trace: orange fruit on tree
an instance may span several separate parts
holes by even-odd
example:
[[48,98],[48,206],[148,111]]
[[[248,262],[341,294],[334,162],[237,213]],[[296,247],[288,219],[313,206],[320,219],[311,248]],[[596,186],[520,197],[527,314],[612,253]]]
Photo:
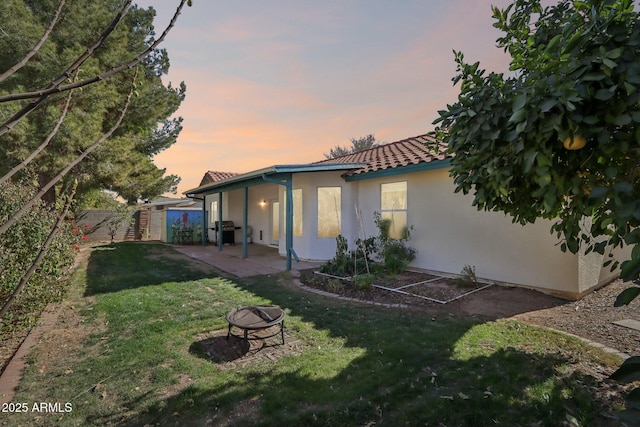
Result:
[[578,150],[582,148],[586,145],[586,139],[582,136],[578,134],[574,134],[574,135],[568,137],[564,140],[563,145],[565,149],[570,150]]

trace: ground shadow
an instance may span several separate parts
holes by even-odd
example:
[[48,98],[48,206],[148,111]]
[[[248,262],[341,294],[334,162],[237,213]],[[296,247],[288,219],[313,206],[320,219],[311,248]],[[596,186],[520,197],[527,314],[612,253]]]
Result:
[[[454,315],[451,323],[430,317],[427,313],[331,301],[284,284],[275,287],[271,281],[256,277],[238,282],[240,287],[287,309],[289,313],[344,341],[344,346],[362,350],[362,354],[334,375],[317,375],[304,366],[289,372],[275,373],[274,364],[262,363],[259,369],[240,369],[220,388],[207,387],[206,382],[195,384],[150,409],[148,414],[127,424],[154,423],[161,425],[177,425],[175,420],[165,419],[162,414],[191,412],[196,418],[180,419],[180,425],[389,425],[414,425],[415,421],[429,419],[437,425],[460,426],[509,425],[499,421],[526,414],[541,426],[563,425],[567,415],[574,416],[584,426],[616,425],[592,403],[594,399],[607,406],[607,398],[598,396],[598,380],[593,376],[576,372],[566,374],[558,381],[559,371],[572,362],[562,353],[532,353],[512,348],[500,349],[489,355],[459,361],[452,357],[457,344],[470,329],[483,324],[487,319],[481,316]],[[551,381],[558,384],[547,395],[535,397],[536,390]],[[221,346],[225,344],[219,337],[208,343]],[[194,415],[194,400],[199,409]],[[458,374],[461,370],[467,373],[463,378]],[[463,404],[465,411],[457,410]]]
[[199,334],[189,348],[189,353],[215,364],[218,369],[223,370],[235,369],[241,367],[254,365],[265,362],[272,363],[282,357],[301,354],[308,346],[304,341],[292,334],[285,332],[285,341],[283,345],[279,334],[261,338],[257,336],[252,339],[248,340],[232,335],[227,338],[227,330],[220,330],[209,333]]
[[[85,291],[85,296],[113,292],[145,286],[154,286],[170,281],[174,282],[189,281],[222,276],[221,272],[215,268],[202,262],[188,257],[174,250],[170,246],[158,243],[122,242],[98,246],[92,249],[87,265],[87,287]],[[145,244],[147,251],[137,250],[136,245]],[[140,269],[140,265],[145,265],[144,269]]]
[[[572,362],[562,353],[535,353],[513,348],[500,349],[489,354],[465,359],[454,356],[458,344],[470,330],[486,322],[486,317],[439,312],[431,313],[345,302],[312,294],[293,285],[287,274],[271,277],[255,277],[234,281],[238,288],[287,310],[287,346],[296,338],[306,346],[303,351],[310,356],[300,363],[290,362],[285,370],[280,369],[275,359],[268,357],[248,366],[236,365],[232,373],[225,373],[224,384],[213,386],[205,378],[154,404],[135,417],[122,422],[109,416],[97,419],[96,423],[108,424],[116,421],[121,425],[244,425],[414,425],[416,421],[453,426],[510,425],[499,421],[510,415],[527,414],[541,426],[562,425],[567,414],[575,415],[583,426],[615,425],[609,419],[601,423],[600,411],[583,406],[590,404],[597,381],[593,376],[576,373],[564,374],[558,382],[559,372]],[[123,252],[112,259],[98,254],[94,261],[102,265],[89,275],[93,294],[178,280],[193,280],[204,273],[186,270],[179,255],[173,259],[160,255],[154,260],[153,247],[146,257],[127,259],[126,244],[114,246]],[[211,335],[198,337],[189,346],[190,353],[218,364],[233,363],[245,360],[250,351],[237,342],[226,341],[226,331],[219,331]],[[331,372],[323,372],[322,361],[333,355],[304,334],[311,328],[333,338],[354,354]],[[153,277],[137,278],[135,264],[146,261],[159,263]],[[113,274],[104,286],[92,275],[122,267],[127,274]],[[551,381],[557,385],[546,396],[532,397],[536,390]],[[135,408],[137,404],[124,402],[124,407]]]
[[207,334],[198,338],[201,338],[190,345],[189,350],[190,353],[202,358],[210,361],[216,364],[223,364],[243,358],[250,352],[250,345],[248,341],[234,336],[227,337],[225,332],[215,335]]

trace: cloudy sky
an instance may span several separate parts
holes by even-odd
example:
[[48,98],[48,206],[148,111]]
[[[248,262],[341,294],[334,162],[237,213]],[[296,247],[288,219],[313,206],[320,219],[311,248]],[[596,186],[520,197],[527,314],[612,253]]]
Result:
[[[297,164],[320,160],[336,145],[350,146],[350,139],[373,133],[378,141],[392,142],[431,131],[438,111],[457,99],[458,88],[452,86],[451,78],[456,74],[452,50],[462,50],[468,63],[478,61],[489,71],[507,71],[508,59],[495,41],[502,34],[493,27],[491,4],[504,8],[509,0],[327,0],[322,2],[305,0],[246,0],[230,1],[194,0],[192,8],[186,8],[163,45],[168,50],[171,68],[166,81],[176,85],[183,81],[187,84],[187,96],[177,114],[184,118],[183,130],[176,144],[156,157],[156,164],[182,177],[179,193],[197,186],[206,171],[245,172],[276,164]],[[138,4],[144,7],[151,5],[157,10],[156,29],[160,34],[178,4],[178,0],[139,0]]]

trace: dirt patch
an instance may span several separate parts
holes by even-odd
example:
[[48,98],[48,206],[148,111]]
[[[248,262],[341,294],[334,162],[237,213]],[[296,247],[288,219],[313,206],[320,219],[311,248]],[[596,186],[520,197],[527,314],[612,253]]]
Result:
[[[453,280],[421,272],[408,272],[392,277],[377,278],[370,287],[363,287],[351,282],[340,281],[315,274],[313,270],[300,271],[300,280],[304,285],[345,297],[393,305],[403,305],[412,309],[478,315],[496,318],[508,317],[528,311],[544,309],[568,303],[562,299],[524,288],[493,285],[487,287],[488,283],[480,282],[474,285],[464,286],[457,284]],[[402,291],[402,293],[386,290],[381,287]],[[435,301],[452,301],[444,304]]]
[[197,335],[196,340],[190,347],[190,352],[211,362],[221,371],[240,368],[259,363],[271,363],[284,356],[301,354],[309,346],[303,341],[287,332],[285,327],[285,343],[283,345],[279,334],[261,340],[259,333],[265,336],[272,335],[273,331],[265,330],[253,335],[251,340],[246,340],[233,336],[227,337],[227,330],[220,330]]
[[[400,304],[412,310],[485,316],[489,318],[507,318],[511,317],[534,324],[553,328],[579,336],[630,355],[637,354],[640,348],[640,332],[612,323],[624,319],[640,320],[639,301],[634,301],[630,306],[615,308],[613,304],[618,294],[631,284],[618,280],[587,295],[579,301],[569,301],[525,288],[494,285],[462,297],[446,304],[441,304],[411,295],[392,292],[373,287],[365,289],[360,288],[354,283],[343,282],[316,275],[312,270],[305,270],[300,273],[300,281],[306,286],[345,297],[385,304],[396,305]],[[409,283],[432,280],[435,276],[421,273],[412,273],[394,278],[384,278],[385,286],[391,288],[401,288]],[[443,300],[449,295],[456,295],[460,292],[452,283],[433,281],[432,295],[439,295]],[[429,287],[429,283],[413,287],[413,292],[418,289]]]
[[[8,333],[1,337],[0,354],[0,376],[4,372],[12,358],[18,350],[25,339],[35,327],[35,325],[31,328],[21,328]],[[69,270],[69,274],[72,274],[76,267],[82,263],[85,263],[89,256],[91,251],[91,246],[83,246],[76,256],[74,263]],[[53,303],[49,305],[54,309],[58,309],[65,306],[65,303]],[[43,313],[33,313],[34,318],[40,318]]]

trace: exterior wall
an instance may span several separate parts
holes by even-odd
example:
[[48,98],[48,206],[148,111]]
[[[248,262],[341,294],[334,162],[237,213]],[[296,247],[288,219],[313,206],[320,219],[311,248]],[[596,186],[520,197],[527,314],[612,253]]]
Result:
[[[213,228],[215,224],[216,218],[211,218],[211,203],[214,201],[219,201],[219,197],[218,193],[214,193],[216,194],[206,195],[204,200],[207,219],[206,221],[207,227],[207,237],[209,242],[212,242],[216,240],[215,231],[211,229]],[[223,192],[222,202],[223,220],[226,220],[228,216],[228,194]]]
[[153,209],[150,213],[150,220],[148,240],[161,240],[161,236],[163,228],[164,223],[163,218],[163,211]]
[[279,185],[275,184],[267,184],[249,188],[248,201],[249,210],[248,213],[248,223],[252,228],[252,239],[253,243],[258,244],[268,245],[272,243],[271,228],[271,202],[278,197],[278,189]]
[[[617,273],[602,267],[603,256],[596,254],[574,254],[562,252],[558,240],[550,231],[552,223],[543,219],[525,226],[513,223],[507,215],[497,212],[481,212],[471,205],[473,197],[454,192],[454,186],[446,168],[401,175],[347,182],[341,177],[341,172],[334,171],[294,174],[293,189],[302,189],[303,215],[303,235],[293,238],[293,249],[302,260],[328,260],[334,256],[336,247],[335,238],[318,238],[317,189],[321,186],[338,186],[342,188],[341,194],[342,234],[352,246],[356,239],[378,235],[373,213],[381,210],[380,184],[407,180],[407,224],[415,226],[408,245],[417,249],[416,258],[411,266],[446,273],[459,274],[465,265],[475,266],[478,277],[505,283],[537,288],[563,296],[576,298],[616,277]],[[280,185],[268,183],[248,188],[248,224],[253,228],[252,239],[255,244],[270,244],[272,240],[271,231],[271,203],[276,199],[280,204],[279,222],[280,226],[279,253],[285,256],[285,188]],[[242,226],[244,203],[244,188],[223,193],[223,220],[233,220],[236,226]],[[218,200],[218,194],[206,196],[206,203],[209,228],[213,227],[209,212],[211,200]],[[625,248],[614,251],[617,259],[627,259],[629,250]],[[242,232],[238,229],[235,236],[236,243],[242,242]],[[356,216],[356,205],[361,215],[361,220]],[[213,241],[213,232],[209,229],[209,239]]]
[[[111,237],[109,233],[108,222],[115,212],[111,210],[99,210],[89,210],[80,212],[76,217],[76,221],[79,225],[88,227],[92,230],[87,234],[87,241],[95,242],[106,241],[110,241]],[[125,222],[118,229],[114,237],[114,241],[135,240],[135,227]],[[133,216],[135,221],[136,216],[135,212]]]
[[363,212],[366,230],[372,234],[377,234],[372,213],[380,210],[380,184],[388,182],[408,181],[408,224],[415,226],[409,245],[418,250],[412,266],[448,273],[458,274],[465,265],[475,266],[478,277],[509,283],[541,288],[567,295],[578,293],[578,256],[560,251],[556,237],[550,233],[551,222],[542,220],[524,227],[511,222],[510,217],[498,212],[480,212],[471,206],[472,198],[455,192],[453,183],[446,169],[436,170],[355,182],[360,184],[358,202]]
[[[336,237],[326,238],[318,238],[318,199],[317,192],[319,187],[341,187],[341,227],[343,236],[350,236],[357,228],[357,222],[355,218],[354,202],[357,198],[357,185],[345,182],[341,176],[342,172],[332,171],[300,174],[293,175],[293,189],[302,189],[303,213],[303,237],[293,237],[293,246],[296,253],[301,259],[312,260],[327,260],[334,257],[336,249]],[[286,253],[286,248],[281,245],[281,253]],[[284,197],[281,197],[281,206],[284,207]],[[281,218],[284,214],[284,209],[281,209]],[[285,194],[283,189],[281,195]],[[281,230],[285,230],[282,225]]]
[[[271,240],[270,213],[271,200],[278,198],[278,184],[265,184],[249,187],[248,196],[248,224],[252,229],[250,241],[257,244],[270,244]],[[236,227],[242,227],[243,223],[244,201],[244,189],[238,189],[223,193],[222,210],[223,214],[222,217],[224,221],[229,220],[233,221]],[[212,220],[210,210],[212,201],[218,200],[218,193],[206,196],[207,221],[208,237],[209,241],[216,241],[215,233],[212,229],[217,218]],[[235,244],[242,243],[242,230],[236,230],[235,235]],[[264,206],[260,203],[265,201]]]

